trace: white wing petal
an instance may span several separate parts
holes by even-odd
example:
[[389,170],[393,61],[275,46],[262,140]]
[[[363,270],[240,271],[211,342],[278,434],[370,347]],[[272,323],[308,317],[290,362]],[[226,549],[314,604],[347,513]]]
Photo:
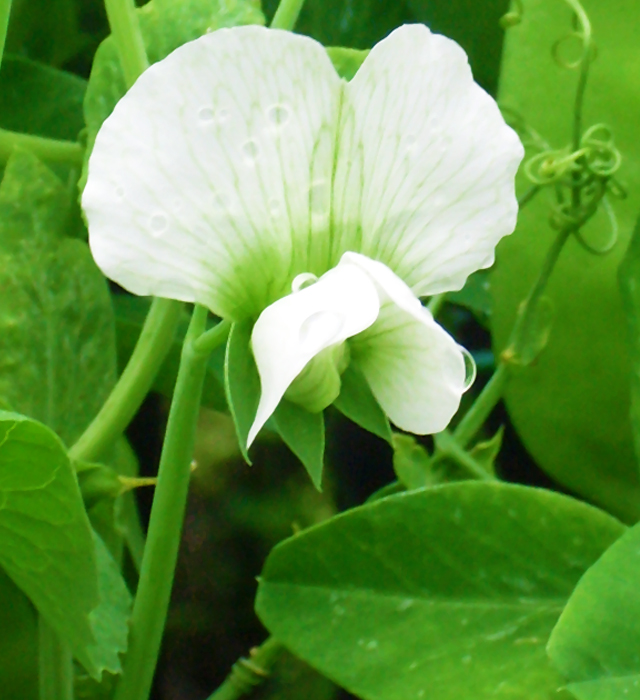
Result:
[[445,429],[458,408],[461,397],[467,387],[465,362],[462,350],[448,333],[441,328],[408,287],[390,270],[380,263],[356,254],[346,254],[337,269],[344,264],[359,266],[376,282],[382,302],[376,322],[350,341],[352,361],[360,367],[380,405],[392,422],[402,429],[417,434],[432,434]]
[[333,192],[334,260],[350,249],[384,262],[420,296],[461,288],[469,273],[491,264],[496,243],[515,228],[517,211],[513,178],[524,152],[517,136],[504,122],[493,99],[474,83],[464,52],[454,41],[432,33],[422,25],[407,25],[396,30],[386,39],[376,45],[346,89],[342,108],[340,138]]
[[248,444],[252,443],[260,429],[276,408],[289,386],[311,360],[322,351],[361,332],[375,321],[379,308],[378,292],[369,275],[354,265],[343,264],[322,276],[315,284],[283,298],[266,308],[257,320],[252,333],[252,347],[261,380],[261,398],[254,423],[249,433]]
[[219,30],[183,46],[144,73],[100,129],[91,158],[83,205],[89,222],[90,246],[99,265],[107,275],[135,294],[154,295],[204,303],[216,314],[236,320],[257,313],[287,291],[294,275],[305,270],[320,274],[327,269],[330,184],[342,81],[338,78],[322,46],[309,38],[255,26]]

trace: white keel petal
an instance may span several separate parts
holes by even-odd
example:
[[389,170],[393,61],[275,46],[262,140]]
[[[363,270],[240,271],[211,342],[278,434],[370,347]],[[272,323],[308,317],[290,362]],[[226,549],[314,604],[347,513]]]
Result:
[[462,395],[468,387],[464,353],[452,337],[437,324],[428,310],[424,308],[406,284],[384,265],[357,254],[349,253],[344,255],[338,269],[343,265],[358,265],[375,281],[382,303],[376,322],[351,341],[351,358],[363,372],[375,397],[391,421],[401,429],[417,434],[434,434],[444,429],[458,409]]
[[340,343],[369,327],[377,317],[380,305],[377,290],[369,275],[355,265],[344,264],[325,274],[314,284],[279,300],[265,309],[256,322],[252,334],[252,346],[261,381],[261,397],[255,420],[249,433],[248,446],[252,443],[261,428],[276,408],[290,385],[310,361],[323,350]]

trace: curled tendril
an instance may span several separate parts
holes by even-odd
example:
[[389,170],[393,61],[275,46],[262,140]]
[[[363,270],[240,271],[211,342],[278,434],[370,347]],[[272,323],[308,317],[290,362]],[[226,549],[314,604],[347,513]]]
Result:
[[[551,52],[554,60],[559,66],[570,70],[574,70],[580,68],[585,60],[585,53],[588,54],[588,61],[593,61],[597,55],[597,47],[592,41],[586,42],[584,34],[578,31],[572,31],[567,34],[556,41],[552,46]],[[576,39],[580,42],[582,50],[580,57],[572,61],[566,59],[561,56],[561,51],[572,39]]]
[[544,138],[529,125],[526,122],[524,118],[519,112],[512,108],[501,104],[500,108],[503,116],[508,125],[515,130],[526,148],[533,148],[537,150],[550,150],[551,146]]
[[605,193],[601,198],[602,204],[610,224],[610,236],[606,243],[602,246],[598,247],[594,246],[586,241],[581,231],[577,229],[574,234],[580,245],[590,253],[595,255],[602,256],[608,254],[615,246],[619,237],[619,231],[618,220],[612,207]]
[[522,0],[513,0],[512,9],[501,17],[499,21],[501,27],[506,30],[520,23],[521,22],[524,11]]

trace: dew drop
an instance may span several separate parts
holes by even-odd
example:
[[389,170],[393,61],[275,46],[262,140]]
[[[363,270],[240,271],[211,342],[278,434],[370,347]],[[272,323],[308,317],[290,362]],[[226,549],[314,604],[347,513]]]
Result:
[[247,163],[251,164],[255,161],[259,154],[260,149],[258,143],[253,139],[248,139],[242,146],[242,151],[244,156]]
[[209,107],[201,107],[198,112],[198,119],[201,124],[209,124],[213,122],[215,118],[215,114],[213,109]]
[[297,275],[292,282],[292,292],[295,293],[299,292],[301,290],[310,286],[317,281],[317,277],[311,273],[302,273]]
[[373,650],[378,648],[378,641],[376,640],[370,640],[366,645],[366,649],[369,650]]
[[290,111],[287,106],[278,104],[270,107],[267,111],[267,117],[272,124],[276,126],[282,126],[288,122],[290,117]]
[[274,218],[279,216],[281,209],[280,202],[276,199],[271,199],[268,203],[268,208],[271,215]]
[[229,109],[222,108],[217,111],[217,120],[218,124],[224,124],[229,118],[231,114]]
[[150,223],[150,227],[152,235],[157,237],[158,236],[165,232],[168,226],[168,220],[167,216],[163,213],[157,213],[151,216]]
[[299,340],[302,346],[315,348],[322,345],[326,346],[332,343],[338,336],[344,325],[344,319],[343,315],[332,311],[320,311],[313,314],[303,322],[299,334]]
[[411,607],[413,606],[414,602],[412,599],[408,598],[403,600],[398,604],[397,609],[399,611],[405,611]]
[[477,373],[477,369],[475,361],[470,352],[465,347],[459,346],[463,355],[465,367],[465,379],[463,387],[463,391],[467,391],[475,381]]

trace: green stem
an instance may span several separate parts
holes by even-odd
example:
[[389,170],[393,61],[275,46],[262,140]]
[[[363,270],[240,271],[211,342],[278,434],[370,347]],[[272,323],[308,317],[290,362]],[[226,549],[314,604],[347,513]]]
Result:
[[208,700],[238,700],[252,691],[256,686],[261,684],[269,675],[273,666],[284,649],[280,642],[273,637],[269,637],[261,646],[251,651],[250,659],[240,659],[233,667],[231,672],[220,687],[209,696]]
[[73,679],[74,681],[72,656],[69,647],[61,641],[56,633],[40,614],[38,618],[38,652],[39,696],[40,700],[73,700],[74,694]]
[[467,471],[470,475],[479,480],[493,481],[497,478],[486,469],[470,454],[466,451],[460,441],[453,436],[448,430],[446,430],[434,436],[438,457],[434,459],[434,463],[438,461],[443,457],[448,457],[456,462]]
[[151,687],[169,604],[188,491],[197,420],[208,358],[208,354],[199,353],[195,348],[195,341],[206,328],[207,309],[196,304],[185,339],[164,442],[140,575],[130,626],[129,649],[124,661],[124,670],[113,700],[147,700]]
[[117,46],[127,87],[131,87],[136,80],[149,66],[143,39],[141,34],[133,0],[105,0],[105,5],[112,36]]
[[0,0],[0,65],[4,54],[4,50],[9,21],[11,10],[12,0]]
[[446,293],[442,293],[433,296],[430,300],[427,307],[428,309],[434,317],[436,316],[444,303],[446,299]]
[[275,29],[282,29],[292,31],[295,25],[305,0],[281,0],[270,26]]
[[0,162],[6,162],[16,147],[29,150],[41,159],[51,162],[63,162],[78,166],[82,165],[84,150],[80,144],[75,142],[51,139],[43,137],[0,129]]
[[500,399],[502,395],[508,376],[508,366],[504,362],[499,364],[495,372],[483,389],[469,410],[457,426],[453,433],[453,438],[461,448],[465,448],[481,428]]
[[96,461],[124,430],[134,416],[150,388],[157,373],[170,347],[182,309],[181,302],[157,298],[153,302],[133,353],[121,377],[97,416],[69,451],[70,457],[75,460]]

